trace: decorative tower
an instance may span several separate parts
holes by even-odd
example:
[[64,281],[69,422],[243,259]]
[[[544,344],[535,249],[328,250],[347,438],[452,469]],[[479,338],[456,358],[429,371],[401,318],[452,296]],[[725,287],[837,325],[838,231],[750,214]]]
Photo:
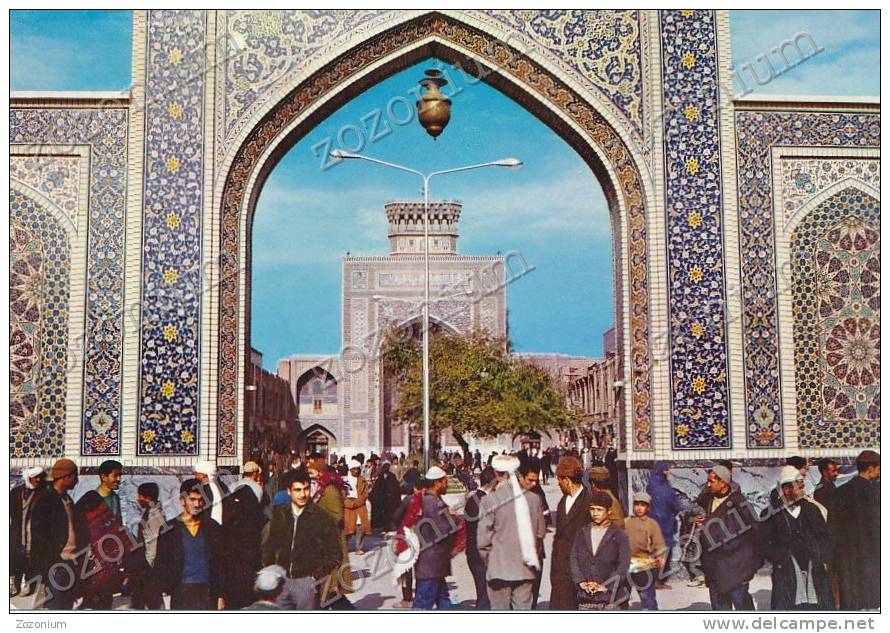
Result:
[[[423,237],[424,233],[424,207],[422,202],[410,201],[397,201],[384,204],[389,225],[388,234],[390,242],[390,256],[415,255],[424,253]],[[431,255],[457,255],[458,223],[462,207],[461,203],[457,201],[429,202],[429,250]]]

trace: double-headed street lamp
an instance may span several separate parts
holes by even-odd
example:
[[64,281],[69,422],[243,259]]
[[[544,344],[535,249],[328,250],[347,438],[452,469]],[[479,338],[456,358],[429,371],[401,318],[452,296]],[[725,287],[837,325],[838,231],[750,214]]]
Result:
[[430,467],[429,451],[430,447],[430,408],[429,385],[429,313],[430,291],[429,248],[429,182],[433,177],[453,173],[489,167],[503,167],[515,170],[521,168],[522,162],[514,158],[508,158],[490,162],[437,171],[428,174],[403,166],[367,156],[341,150],[330,151],[330,157],[337,160],[352,159],[362,160],[419,176],[423,181],[424,219],[424,266],[425,274],[424,297],[422,316],[423,402],[423,458],[424,472]]

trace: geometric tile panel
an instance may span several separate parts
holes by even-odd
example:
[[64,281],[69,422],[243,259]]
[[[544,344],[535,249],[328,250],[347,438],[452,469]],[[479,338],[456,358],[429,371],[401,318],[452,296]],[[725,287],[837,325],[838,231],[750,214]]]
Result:
[[68,232],[49,211],[31,198],[15,190],[10,190],[10,351],[10,458],[55,458],[63,455],[66,412],[70,248]]
[[787,224],[795,213],[799,209],[817,194],[843,179],[855,179],[880,190],[880,158],[843,158],[839,159],[817,158],[788,158],[781,160],[782,196],[781,204],[782,214],[782,222]]
[[44,195],[64,212],[76,229],[78,220],[79,182],[79,157],[59,156],[11,156],[10,161],[10,177],[27,184]]
[[808,214],[797,227],[791,240],[796,392],[800,441],[801,448],[856,448],[880,445],[880,203],[857,188],[848,188],[837,193]]
[[204,86],[205,82],[205,11],[149,11],[147,28],[148,48],[145,89],[146,110],[142,263],[143,267],[140,384],[140,412],[136,442],[138,455],[197,455],[199,436],[199,331],[201,300],[201,233],[203,205]]
[[[103,107],[50,107],[14,109],[10,111],[10,144],[36,144],[50,146],[88,145],[90,149],[89,182],[89,217],[87,243],[85,350],[79,355],[83,358],[82,451],[83,455],[119,455],[120,451],[122,344],[124,321],[123,291],[125,214],[127,197],[127,155],[128,109],[107,102]],[[36,189],[44,191],[48,185],[37,185]]]
[[723,235],[720,149],[718,64],[715,13],[709,10],[662,10],[660,14],[664,103],[663,125],[664,129],[665,206],[667,213],[668,265],[670,320],[670,359],[672,378],[672,435],[674,449],[717,449],[731,447],[731,437],[728,412],[728,394],[723,256]]
[[747,427],[747,444],[749,448],[770,448],[782,446],[782,418],[779,376],[779,349],[777,319],[777,280],[774,248],[776,220],[785,214],[773,209],[773,190],[770,148],[781,145],[865,148],[880,147],[880,114],[808,111],[742,111],[735,112],[737,156],[739,231],[741,250],[742,311]]

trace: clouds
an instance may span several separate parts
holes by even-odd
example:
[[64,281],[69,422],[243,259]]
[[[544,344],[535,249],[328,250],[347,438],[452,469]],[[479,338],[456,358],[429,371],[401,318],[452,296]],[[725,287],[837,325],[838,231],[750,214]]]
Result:
[[[731,36],[734,66],[740,74],[746,86],[756,94],[861,96],[878,96],[880,87],[879,74],[880,54],[879,11],[731,11]],[[810,44],[802,39],[800,46],[807,59],[783,73],[774,80],[762,86],[756,84],[750,70],[741,68],[750,63],[763,82],[770,74],[763,56],[764,54],[777,72],[785,68],[785,64],[774,49],[801,33],[809,34],[821,51],[812,56]],[[792,48],[786,48],[788,63],[795,64],[796,56]],[[746,89],[737,80],[734,89],[738,94]]]
[[10,21],[11,90],[125,90],[131,86],[131,30],[132,16],[130,11],[12,11]]

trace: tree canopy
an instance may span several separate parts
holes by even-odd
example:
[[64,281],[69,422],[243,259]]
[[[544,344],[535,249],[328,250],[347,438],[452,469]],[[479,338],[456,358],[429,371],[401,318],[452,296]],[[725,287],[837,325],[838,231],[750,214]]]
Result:
[[[507,341],[493,337],[483,331],[461,336],[440,331],[430,336],[430,430],[441,432],[449,430],[466,454],[469,450],[466,436],[489,438],[502,434],[528,433],[570,428],[578,423],[576,414],[567,406],[565,397],[546,370],[515,358],[509,353]],[[421,342],[407,329],[393,329],[385,338],[383,350],[383,370],[396,381],[399,394],[393,417],[410,423],[421,423],[423,418],[422,357]]]

